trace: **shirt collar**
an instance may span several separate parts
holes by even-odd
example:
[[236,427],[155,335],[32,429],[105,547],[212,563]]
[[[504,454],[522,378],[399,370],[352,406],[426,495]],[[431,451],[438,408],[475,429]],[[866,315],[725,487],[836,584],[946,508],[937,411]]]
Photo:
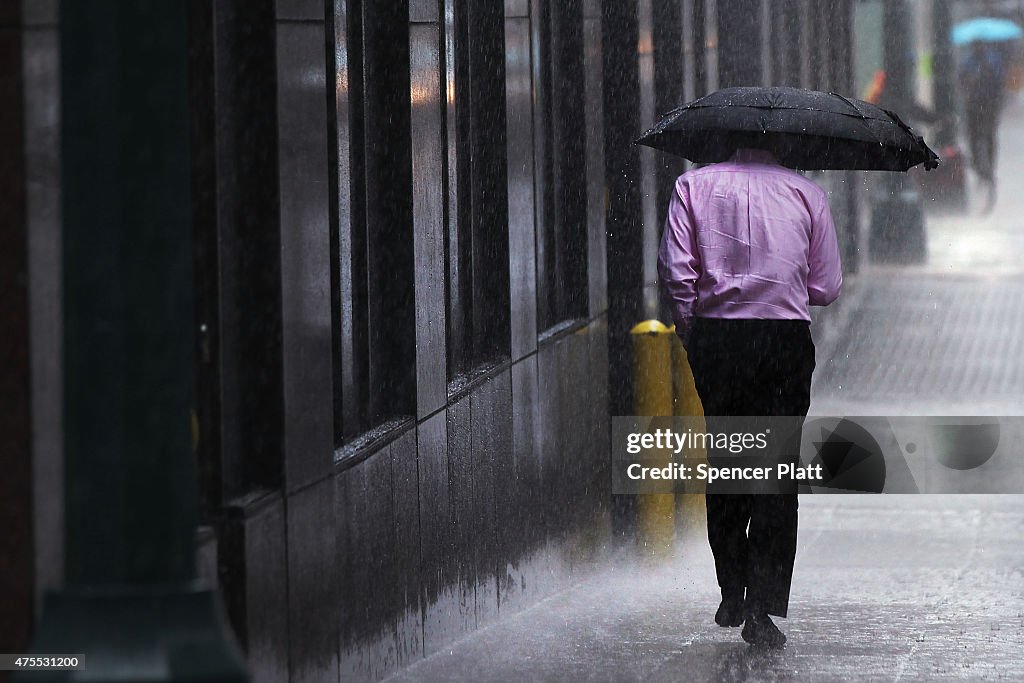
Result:
[[770,164],[778,164],[779,162],[772,152],[765,150],[750,148],[741,148],[736,150],[730,160],[738,162],[750,162]]

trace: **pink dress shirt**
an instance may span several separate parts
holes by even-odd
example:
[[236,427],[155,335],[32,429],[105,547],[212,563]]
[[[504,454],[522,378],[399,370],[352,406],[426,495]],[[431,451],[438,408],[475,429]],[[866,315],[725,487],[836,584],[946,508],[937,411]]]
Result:
[[825,191],[807,178],[778,164],[769,152],[742,149],[731,160],[695,169],[681,175],[676,182],[659,251],[658,271],[678,332],[685,336],[693,316],[714,318],[810,320],[808,305],[827,306],[839,296],[842,282],[841,265],[835,229]]

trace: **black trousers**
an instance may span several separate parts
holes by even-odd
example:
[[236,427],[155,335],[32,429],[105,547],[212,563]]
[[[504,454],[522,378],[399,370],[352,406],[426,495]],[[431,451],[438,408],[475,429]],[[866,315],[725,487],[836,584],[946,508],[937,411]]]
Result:
[[[807,322],[788,320],[737,320],[698,318],[686,350],[705,416],[806,416],[809,407],[811,378],[815,364],[814,347]],[[708,493],[706,497],[708,536],[715,560],[717,577],[724,596],[744,596],[747,610],[785,617],[787,613],[797,538],[798,502],[796,494],[765,494],[753,495]]]
[[994,100],[989,102],[979,103],[968,103],[967,107],[966,126],[968,142],[972,165],[980,179],[987,181],[993,181],[996,167],[997,145],[996,137],[1000,113],[1000,103]]

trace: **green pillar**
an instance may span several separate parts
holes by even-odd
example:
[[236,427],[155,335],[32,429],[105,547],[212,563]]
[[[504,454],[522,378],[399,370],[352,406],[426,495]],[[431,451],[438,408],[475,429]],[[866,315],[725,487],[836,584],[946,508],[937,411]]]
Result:
[[[82,653],[90,681],[240,681],[246,678],[241,658],[226,629],[213,591],[196,581],[194,542],[197,502],[196,462],[191,443],[190,408],[193,404],[193,261],[190,190],[187,6],[179,0],[62,1],[60,23],[62,139],[66,540],[66,586],[48,597],[33,646],[34,653]],[[66,672],[28,673],[24,681],[65,680]]]

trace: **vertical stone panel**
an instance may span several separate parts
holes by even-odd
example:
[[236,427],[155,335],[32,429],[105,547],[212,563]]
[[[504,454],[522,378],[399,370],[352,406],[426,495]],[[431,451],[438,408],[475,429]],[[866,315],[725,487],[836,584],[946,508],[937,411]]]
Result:
[[392,673],[398,666],[394,592],[398,579],[393,503],[394,498],[390,452],[386,447],[371,454],[363,461],[339,473],[336,478],[339,528],[340,604],[341,614],[340,637],[340,680],[378,680]]
[[566,459],[566,467],[562,484],[569,519],[578,519],[581,508],[588,503],[584,495],[589,482],[591,457],[590,426],[589,422],[591,403],[597,398],[590,390],[592,380],[589,364],[589,327],[582,327],[562,340],[563,352],[563,363],[560,375],[561,379],[562,429],[568,437],[563,452]]
[[572,559],[567,542],[571,535],[573,501],[576,492],[573,471],[578,461],[572,417],[576,409],[572,404],[587,401],[588,397],[579,395],[579,387],[573,387],[573,368],[570,362],[570,348],[574,333],[560,338],[543,340],[538,351],[538,366],[540,417],[540,450],[542,503],[540,508],[543,519],[539,527],[543,535],[542,570],[546,576],[542,594],[558,590],[570,576],[572,569]]
[[218,530],[219,577],[229,612],[245,648],[247,662],[257,683],[272,683],[287,679],[289,674],[288,598],[285,518],[283,499],[275,494],[266,494],[228,507]]
[[475,577],[475,601],[476,625],[478,629],[496,619],[498,605],[497,582],[497,557],[495,495],[496,460],[504,455],[499,449],[496,437],[497,410],[496,381],[492,379],[484,383],[471,392],[469,397],[471,408],[471,437],[470,452],[472,487],[471,503],[472,555]]
[[560,345],[546,340],[537,351],[537,370],[539,389],[539,422],[534,426],[540,433],[538,460],[540,475],[539,487],[542,498],[540,508],[544,517],[538,526],[547,540],[557,527],[557,514],[561,507],[564,494],[563,482],[565,443],[566,434],[563,430],[562,415],[564,406],[561,401],[561,385],[560,374],[563,370]]
[[591,483],[598,487],[591,491],[591,495],[606,502],[610,491],[610,404],[608,337],[607,318],[601,317],[594,320],[590,326],[589,343],[589,375],[591,398],[589,403],[590,413],[590,434],[593,446],[590,464],[592,468]]
[[718,0],[719,80],[719,87],[746,86],[760,85],[762,81],[761,52],[761,17],[760,2],[750,2],[750,0]]
[[361,427],[360,415],[366,401],[359,395],[363,382],[362,352],[356,332],[365,322],[359,310],[358,296],[364,288],[358,281],[358,266],[365,252],[365,247],[353,232],[360,232],[353,223],[364,219],[364,202],[354,182],[362,170],[354,157],[361,158],[361,140],[354,139],[360,129],[355,118],[361,110],[361,93],[357,90],[361,82],[361,57],[350,43],[350,10],[347,0],[333,0],[331,20],[326,27],[333,52],[329,59],[334,97],[329,99],[329,127],[334,143],[329,150],[331,204],[330,211],[336,232],[332,236],[332,274],[335,286],[332,310],[334,334],[336,341],[333,360],[334,428],[336,443],[340,443],[357,435]]
[[324,30],[323,22],[280,22],[277,27],[278,132],[283,340],[285,469],[288,491],[329,475],[333,461],[332,333],[330,302],[330,249],[327,180],[327,139]]
[[[602,8],[602,41],[605,178],[607,197],[606,227],[608,306],[613,382],[621,390],[616,394],[615,409],[622,414],[628,414],[631,385],[628,357],[628,330],[640,320],[643,282],[642,264],[641,189],[636,180],[639,176],[639,149],[633,142],[635,131],[642,130],[643,123],[637,115],[637,103],[640,97],[639,75],[636,48],[639,36],[634,3],[604,2]],[[705,0],[697,0],[702,8]]]
[[368,646],[361,640],[361,628],[368,627],[365,623],[367,608],[363,589],[358,583],[364,574],[360,572],[359,564],[362,557],[366,523],[361,510],[366,477],[364,469],[356,466],[339,471],[334,477],[337,512],[336,530],[337,534],[336,547],[338,580],[339,656],[339,672],[342,680],[355,680],[360,671],[365,671],[365,661],[368,657]]
[[476,628],[476,583],[477,577],[474,552],[479,521],[476,517],[474,489],[475,482],[472,453],[471,398],[465,397],[447,407],[447,441],[450,484],[449,499],[455,561],[451,580],[455,593],[455,604],[451,615],[455,622],[453,626],[458,635],[466,634]]
[[437,22],[439,19],[439,13],[438,0],[410,0],[409,5],[409,18],[410,22]]
[[525,17],[505,19],[508,195],[511,323],[511,359],[516,360],[536,349],[537,329],[534,172],[533,88],[531,73],[531,44],[529,19]]
[[[641,310],[644,318],[655,318],[658,314],[660,297],[657,287],[656,259],[661,230],[657,201],[659,193],[657,170],[657,151],[645,146],[639,149],[639,170],[641,225],[640,261],[641,267]],[[638,38],[637,53],[639,93],[638,104],[640,130],[645,130],[654,124],[657,114],[657,91],[654,48],[655,34],[654,0],[637,0],[636,6]]]
[[808,88],[813,87],[813,60],[811,55],[813,42],[812,33],[811,0],[796,0],[797,4],[796,11],[796,17],[797,33],[795,42],[799,47],[799,87]]
[[799,6],[800,0],[773,0],[773,20],[772,41],[774,84],[779,85],[800,87],[802,82],[801,75],[801,31]]
[[31,478],[35,587],[35,605],[40,606],[44,591],[58,588],[63,583],[63,508],[62,365],[60,345],[62,337],[61,304],[61,252],[59,136],[60,132],[59,61],[56,2],[23,0],[22,77],[24,87],[25,223],[27,236],[31,403]]
[[288,604],[290,682],[336,682],[338,678],[338,624],[337,613],[339,572],[337,571],[335,485],[331,477],[290,495],[287,504]]
[[417,416],[423,417],[443,408],[446,398],[447,377],[446,352],[446,284],[443,264],[445,259],[444,208],[444,125],[442,105],[444,94],[440,79],[440,33],[437,23],[410,24],[410,51],[413,208],[416,316]]
[[325,12],[324,2],[321,0],[276,0],[276,15],[279,20],[308,21],[323,21]]
[[499,573],[502,577],[500,609],[502,613],[513,613],[538,598],[543,580],[537,551],[544,541],[543,525],[545,496],[540,486],[539,454],[542,447],[540,409],[537,364],[537,354],[533,354],[511,367],[511,460],[513,484],[509,487],[509,505],[514,506],[515,518],[506,518],[505,540],[509,545],[505,568],[499,567]]
[[588,455],[583,485],[586,521],[592,528],[596,544],[607,542],[607,526],[612,499],[610,487],[611,475],[610,429],[608,363],[607,320],[604,316],[594,319],[589,327],[586,350],[589,388],[590,399],[587,412],[586,446]]
[[587,2],[584,7],[583,33],[584,53],[584,81],[586,144],[586,177],[588,244],[588,312],[591,317],[598,315],[607,308],[607,263],[605,226],[606,190],[604,179],[605,160],[603,131],[604,127],[601,36],[602,30],[599,3]]
[[497,591],[497,603],[499,610],[503,607],[506,593],[518,592],[513,587],[514,580],[507,571],[511,563],[521,550],[522,513],[517,497],[518,483],[513,446],[513,417],[511,371],[505,370],[499,374],[489,383],[492,420],[489,441],[493,463],[493,494],[489,502],[494,510],[494,550],[493,557]]
[[394,611],[396,642],[396,663],[399,668],[407,666],[423,656],[423,627],[420,597],[421,571],[421,527],[419,505],[417,461],[417,430],[409,430],[390,445],[392,480],[392,503],[394,526],[394,559],[396,580],[392,587],[391,603]]
[[529,0],[505,0],[505,15],[507,18],[516,17],[529,17]]
[[420,584],[423,609],[423,648],[425,656],[431,654],[460,635],[458,615],[458,595],[456,583],[457,569],[453,541],[454,530],[449,493],[449,468],[447,422],[446,415],[442,412],[430,417],[418,426],[418,462],[421,544]]

